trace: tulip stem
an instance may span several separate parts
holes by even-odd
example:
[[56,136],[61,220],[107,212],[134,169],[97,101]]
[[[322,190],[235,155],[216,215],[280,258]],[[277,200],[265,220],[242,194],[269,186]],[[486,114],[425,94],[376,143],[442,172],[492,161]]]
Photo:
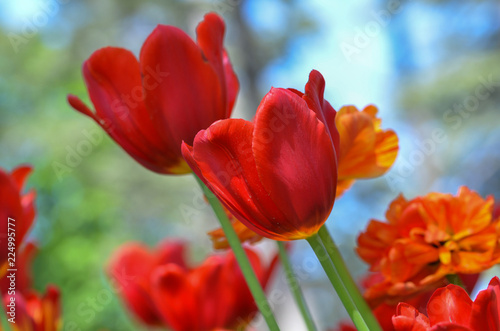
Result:
[[378,330],[380,329],[370,329],[361,314],[352,300],[331,260],[329,255],[318,234],[317,233],[306,239],[310,245],[317,257],[329,279],[342,303],[350,316],[358,331],[363,331]]
[[277,241],[280,259],[282,263],[286,278],[291,291],[293,296],[300,311],[302,315],[308,330],[311,331],[316,331],[317,329],[313,321],[312,316],[309,310],[306,302],[295,274],[292,268],[291,263],[283,242]]
[[364,299],[352,277],[337,247],[325,225],[323,225],[319,230],[318,234],[334,266],[334,267],[340,278],[342,283],[364,322],[369,328],[369,330],[376,331],[381,330],[380,326],[367,303]]
[[271,331],[278,331],[280,330],[274,316],[265,294],[260,283],[257,278],[248,258],[235,231],[234,230],[223,207],[217,198],[199,178],[196,175],[195,177],[211,206],[219,221],[231,248],[241,269],[247,284],[262,315],[268,326]]

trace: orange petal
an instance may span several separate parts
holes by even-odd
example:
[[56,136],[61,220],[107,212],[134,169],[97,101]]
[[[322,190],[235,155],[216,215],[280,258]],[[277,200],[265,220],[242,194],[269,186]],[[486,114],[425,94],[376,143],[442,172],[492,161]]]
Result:
[[336,123],[340,136],[339,175],[339,179],[356,179],[371,178],[381,176],[391,167],[395,160],[399,149],[397,135],[391,130],[382,131],[379,127],[380,120],[375,117],[377,110],[375,106],[369,106],[361,112],[357,110],[354,106],[344,106],[338,112],[336,118]]

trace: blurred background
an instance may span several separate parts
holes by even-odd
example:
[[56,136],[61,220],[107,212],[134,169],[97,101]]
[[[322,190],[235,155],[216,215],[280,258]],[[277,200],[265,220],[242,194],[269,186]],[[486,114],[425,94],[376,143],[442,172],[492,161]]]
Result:
[[[355,276],[360,278],[367,269],[354,253],[355,238],[371,218],[382,219],[389,202],[401,193],[410,198],[433,191],[456,193],[460,185],[466,185],[484,195],[500,195],[500,3],[494,0],[386,1],[368,0],[338,1],[232,0],[192,1],[72,0],[1,0],[0,9],[0,166],[9,170],[21,163],[33,164],[35,170],[27,185],[37,190],[37,220],[31,236],[41,247],[33,266],[36,289],[42,292],[48,283],[54,283],[62,289],[64,330],[142,330],[114,295],[104,270],[111,253],[122,243],[133,240],[153,245],[165,237],[181,237],[192,242],[192,261],[200,261],[212,248],[205,232],[217,226],[209,210],[185,214],[197,190],[192,176],[168,177],[154,174],[139,166],[90,120],[70,108],[65,97],[70,92],[88,101],[80,67],[93,51],[108,45],[124,47],[138,53],[144,40],[157,24],[176,25],[194,37],[195,26],[209,10],[224,16],[227,28],[225,44],[241,83],[241,89],[233,116],[251,119],[260,100],[271,87],[291,87],[302,90],[311,69],[318,69],[326,79],[326,97],[335,108],[352,103],[361,108],[369,104],[378,105],[383,128],[394,129],[400,138],[400,152],[396,164],[386,176],[375,180],[359,181],[336,203],[328,224]],[[306,267],[314,272],[300,281],[321,329],[335,326],[346,317],[321,269],[311,261],[312,253],[305,243],[296,243],[293,252],[293,263],[297,268]],[[284,330],[303,330],[290,299],[275,307]],[[283,277],[278,274],[273,286],[285,289]]]

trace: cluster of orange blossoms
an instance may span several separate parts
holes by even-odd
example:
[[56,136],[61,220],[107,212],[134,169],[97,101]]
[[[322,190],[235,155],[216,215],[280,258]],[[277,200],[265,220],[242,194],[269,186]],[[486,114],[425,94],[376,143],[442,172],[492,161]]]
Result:
[[408,201],[402,195],[392,202],[386,214],[387,222],[372,220],[369,224],[366,231],[359,236],[357,252],[362,259],[370,265],[370,270],[381,274],[380,281],[368,288],[364,296],[375,306],[381,302],[396,303],[404,299],[435,288],[441,284],[447,275],[464,274],[476,274],[488,269],[500,261],[500,218],[494,217],[493,210],[494,202],[492,196],[485,199],[465,187],[461,187],[456,197],[450,194],[433,193]]

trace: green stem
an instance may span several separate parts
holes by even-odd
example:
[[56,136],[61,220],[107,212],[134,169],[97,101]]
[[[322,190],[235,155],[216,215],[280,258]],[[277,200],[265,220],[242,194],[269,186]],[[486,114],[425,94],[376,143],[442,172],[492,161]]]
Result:
[[361,315],[364,321],[369,328],[369,330],[376,331],[381,330],[379,325],[370,308],[360,292],[356,284],[352,278],[346,265],[337,247],[325,225],[323,225],[319,231],[318,234],[340,278],[352,301]]
[[280,259],[282,263],[285,274],[289,287],[306,324],[308,331],[316,331],[317,329],[314,324],[312,317],[307,305],[299,284],[295,274],[292,269],[291,263],[286,250],[283,242],[277,241]]
[[318,234],[317,233],[307,239],[328,277],[341,301],[356,327],[358,331],[363,331],[378,330],[380,329],[370,329],[355,305],[351,298],[334,266]]
[[229,220],[224,209],[217,198],[199,178],[195,176],[198,183],[202,189],[219,221],[231,248],[238,262],[247,284],[262,315],[268,326],[271,331],[278,331],[280,330],[274,316],[261,285],[258,280],[238,237]]

